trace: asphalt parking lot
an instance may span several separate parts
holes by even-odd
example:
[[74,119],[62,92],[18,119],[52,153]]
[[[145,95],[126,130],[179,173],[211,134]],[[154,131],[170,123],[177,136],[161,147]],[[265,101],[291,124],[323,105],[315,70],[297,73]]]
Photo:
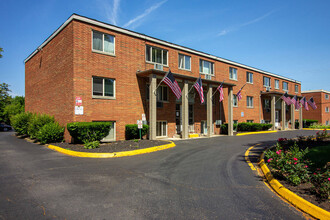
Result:
[[251,170],[244,158],[245,151],[250,147],[259,144],[252,152],[251,162],[255,162],[258,154],[263,148],[272,144],[280,137],[292,137],[315,134],[315,131],[288,131],[268,134],[262,134],[234,137],[223,136],[206,139],[195,139],[175,141],[176,147],[167,150],[131,157],[100,159],[70,157],[51,150],[43,146],[27,142],[22,139],[17,139],[12,132],[0,132],[0,219],[304,219],[304,215],[276,196],[263,182],[256,172]]

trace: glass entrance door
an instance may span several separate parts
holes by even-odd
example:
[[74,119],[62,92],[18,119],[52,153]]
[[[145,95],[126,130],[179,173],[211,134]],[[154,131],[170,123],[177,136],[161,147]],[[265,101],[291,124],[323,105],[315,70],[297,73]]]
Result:
[[182,113],[181,115],[182,109],[182,105],[178,104],[176,104],[176,129],[177,134],[181,134],[182,130]]

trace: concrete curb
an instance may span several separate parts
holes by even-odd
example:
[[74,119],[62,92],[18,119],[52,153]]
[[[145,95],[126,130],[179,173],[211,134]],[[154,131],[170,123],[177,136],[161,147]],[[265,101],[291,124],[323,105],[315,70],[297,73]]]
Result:
[[307,128],[303,128],[303,130],[323,130],[321,131],[325,130],[330,131],[330,129],[319,129]]
[[253,132],[239,133],[236,134],[236,136],[250,135],[255,134],[271,133],[275,133],[279,131],[275,130],[273,131],[267,131]]
[[167,149],[172,148],[176,146],[171,140],[169,144],[168,144],[152,147],[143,149],[128,151],[117,152],[109,153],[95,153],[81,152],[69,150],[57,146],[51,145],[47,145],[48,148],[67,155],[77,157],[97,158],[112,158],[119,157],[132,156],[136,155],[149,153]]
[[[263,172],[269,184],[278,194],[289,202],[296,207],[306,213],[318,219],[330,219],[330,212],[327,211],[309,202],[287,189],[273,177],[269,169],[265,163],[264,159],[260,159],[259,165]],[[263,158],[264,153],[262,153],[261,158]]]

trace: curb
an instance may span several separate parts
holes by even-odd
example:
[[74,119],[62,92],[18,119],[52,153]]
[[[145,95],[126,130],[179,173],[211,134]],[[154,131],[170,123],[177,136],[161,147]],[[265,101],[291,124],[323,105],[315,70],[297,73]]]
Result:
[[325,130],[330,131],[330,129],[319,129],[315,128],[317,129],[309,128],[303,128],[303,130],[323,130],[321,131]]
[[[269,184],[281,197],[285,199],[293,205],[304,212],[316,218],[321,219],[330,219],[330,212],[327,211],[309,202],[287,189],[273,177],[269,169],[265,163],[264,159],[260,159],[259,165],[263,172]],[[263,152],[260,158],[263,158],[264,153]]]
[[199,137],[199,134],[189,134],[189,138],[195,138]]
[[255,134],[271,133],[275,133],[279,131],[275,130],[273,131],[267,131],[253,132],[239,133],[236,134],[236,136],[250,135]]
[[112,158],[130,156],[149,153],[167,149],[172,148],[176,146],[171,140],[169,144],[168,144],[152,147],[143,149],[128,151],[117,152],[109,153],[95,153],[81,152],[69,150],[57,146],[51,145],[47,145],[48,148],[53,150],[67,155],[76,157],[99,158]]

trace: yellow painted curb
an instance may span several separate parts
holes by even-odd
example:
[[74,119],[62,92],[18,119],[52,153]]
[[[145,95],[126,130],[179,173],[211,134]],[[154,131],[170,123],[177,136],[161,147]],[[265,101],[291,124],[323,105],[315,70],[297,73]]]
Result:
[[189,138],[195,138],[200,136],[197,134],[189,134]]
[[253,132],[239,133],[236,134],[236,136],[240,136],[247,135],[255,134],[270,133],[275,133],[279,131],[275,130],[273,131],[267,131]]
[[263,172],[271,187],[281,196],[293,205],[304,212],[318,219],[330,219],[330,212],[327,211],[309,202],[287,189],[273,177],[265,162],[263,158],[259,163],[259,165]]
[[132,156],[136,155],[149,153],[162,150],[168,149],[176,146],[171,140],[169,144],[152,147],[143,149],[128,151],[117,152],[109,153],[95,153],[81,152],[69,150],[57,146],[51,145],[46,146],[51,149],[67,155],[78,157],[98,158],[112,158],[119,157]]
[[330,129],[319,129],[307,128],[303,128],[303,130],[325,130],[330,131]]

